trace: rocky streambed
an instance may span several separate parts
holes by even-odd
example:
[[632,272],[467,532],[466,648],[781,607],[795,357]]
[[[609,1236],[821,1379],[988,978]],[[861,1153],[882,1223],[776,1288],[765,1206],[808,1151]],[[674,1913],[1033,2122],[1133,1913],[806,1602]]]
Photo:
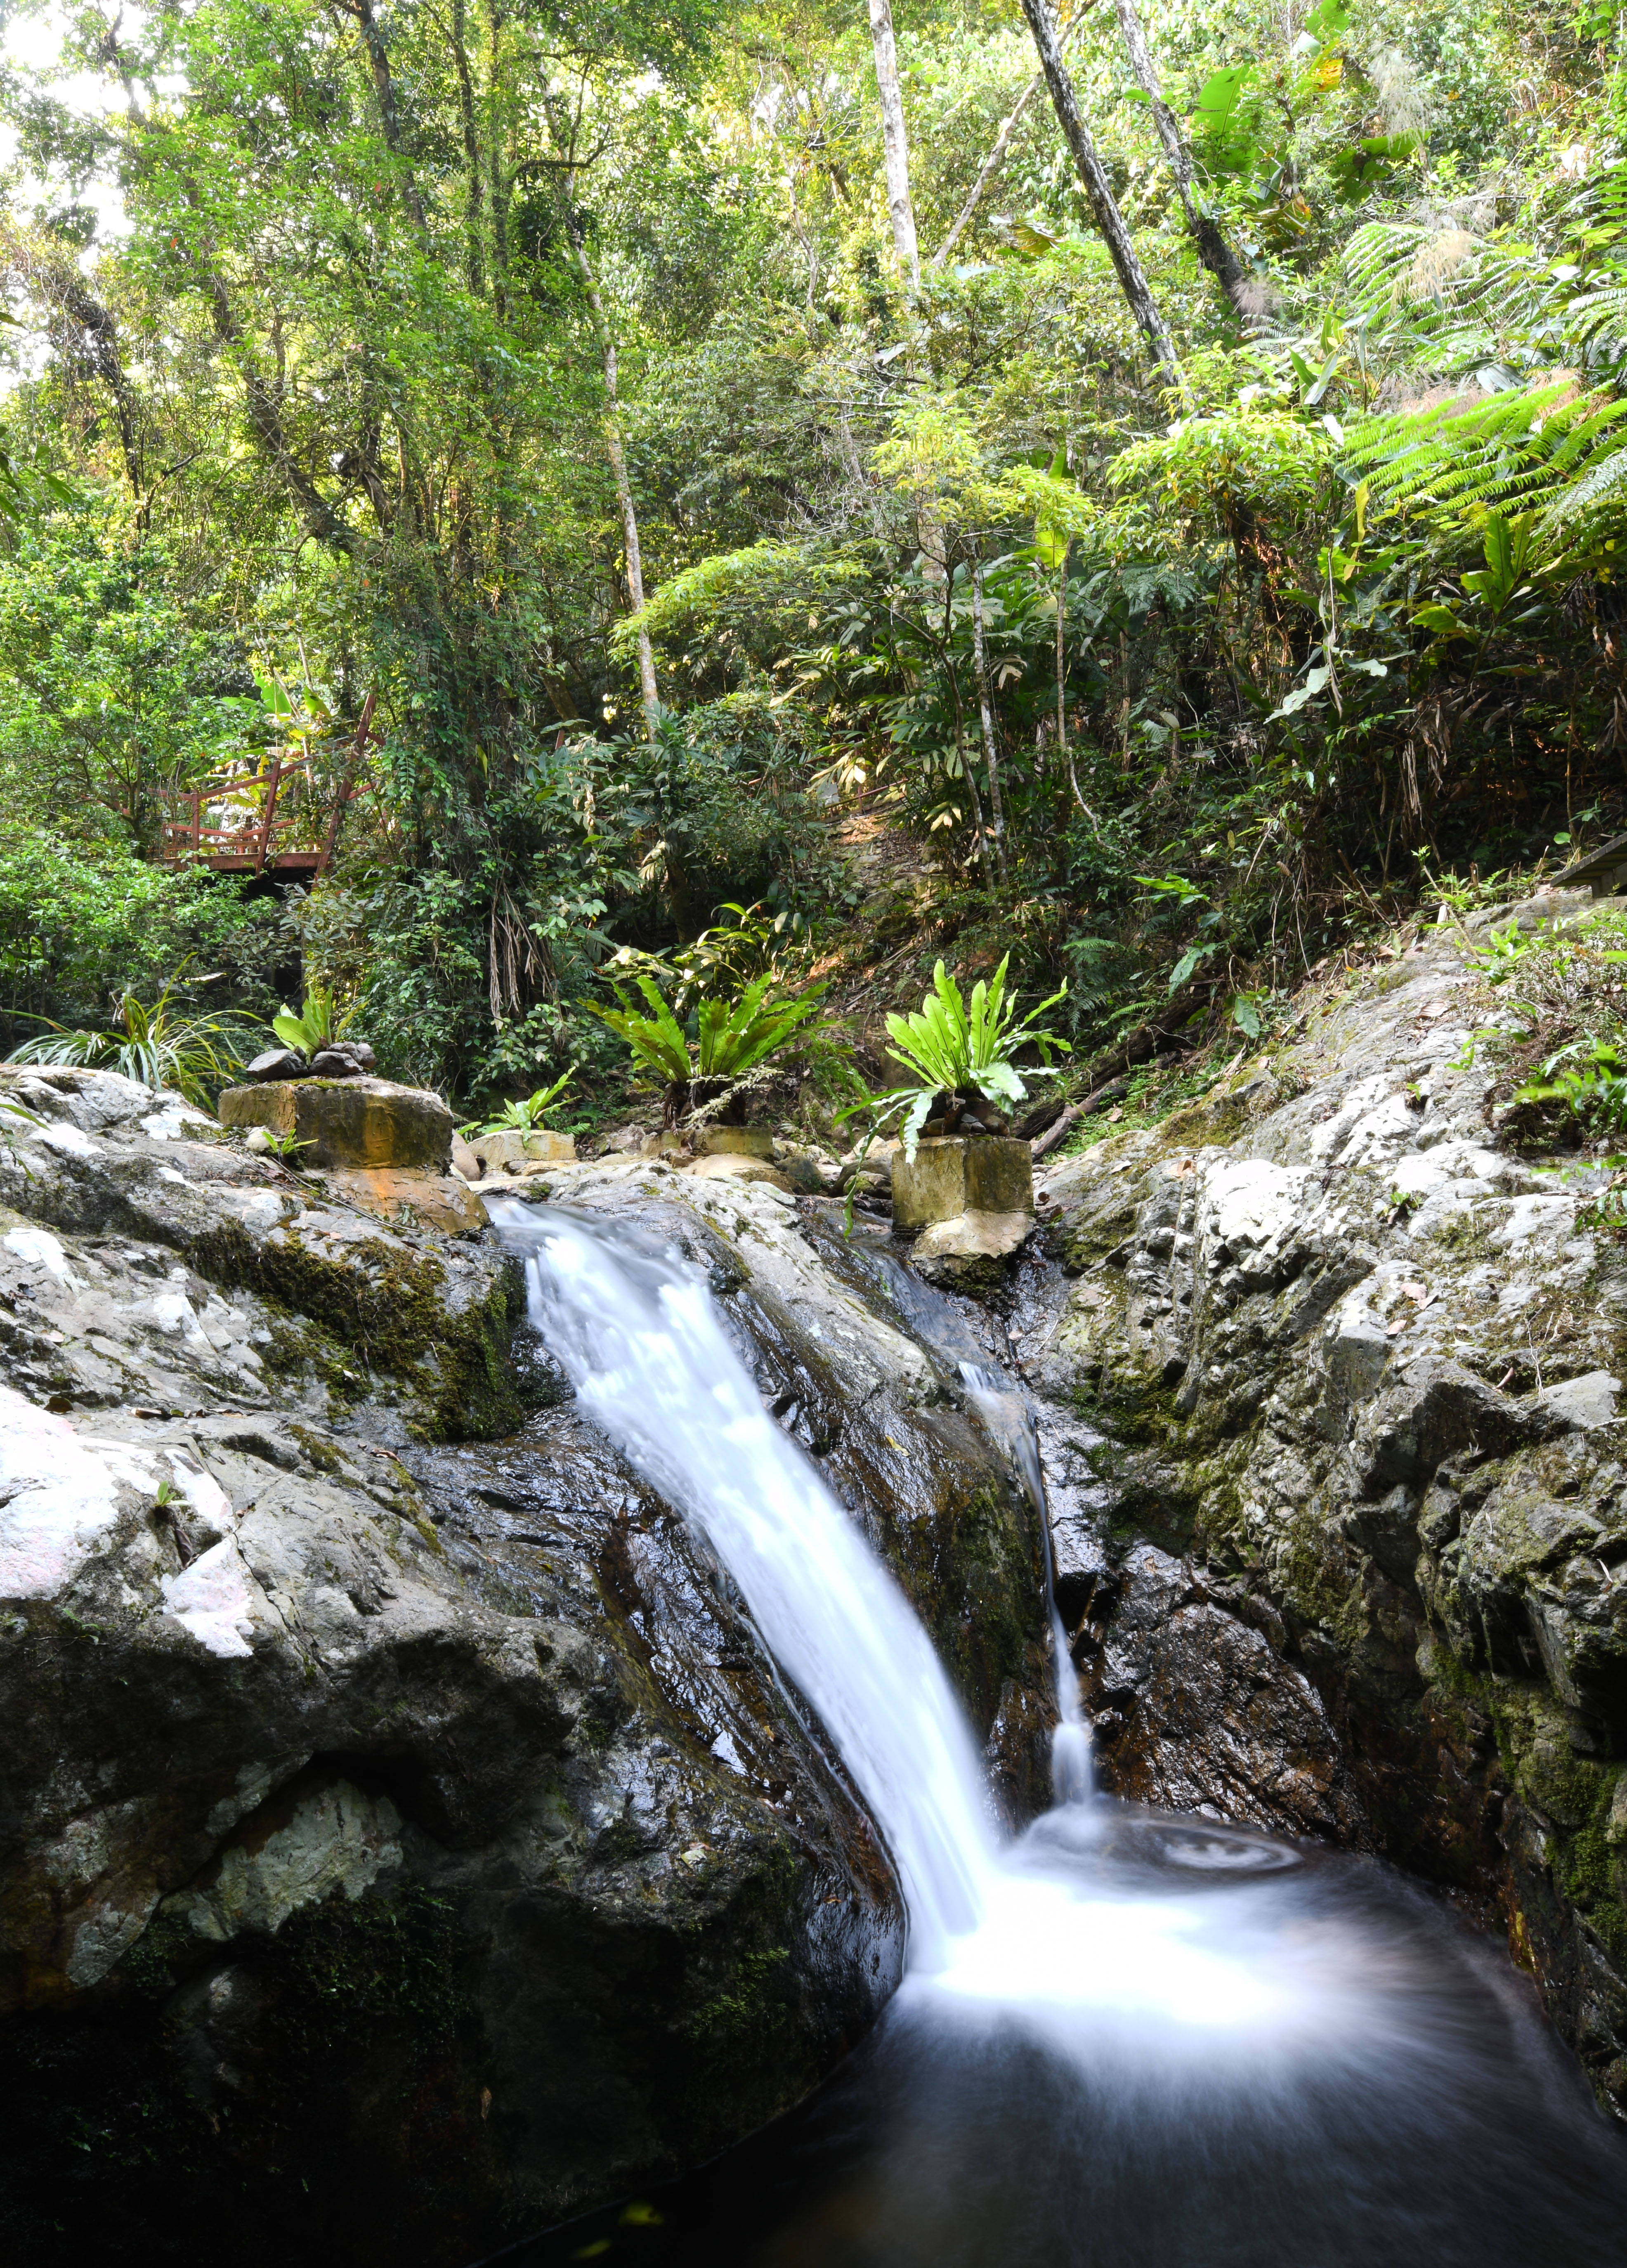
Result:
[[[865,2029],[900,1975],[904,1920],[887,1860],[820,1729],[776,1679],[729,1577],[579,1412],[527,1329],[519,1268],[490,1227],[455,1235],[352,1210],[340,1176],[295,1175],[181,1105],[104,1073],[7,1070],[0,1187],[0,1692],[7,1732],[0,1817],[0,2226],[19,2258],[276,2259],[317,2239],[334,2257],[452,2264],[703,2157],[806,2092]],[[968,1396],[967,1365],[1020,1369],[1035,1405],[1064,1620],[1109,1791],[1372,1852],[1441,1885],[1469,1926],[1504,1931],[1608,2107],[1627,2106],[1627,1520],[1617,1406],[1627,1326],[1627,1248],[1589,1219],[1596,1174],[1558,1180],[1498,1145],[1468,939],[1441,932],[1382,968],[1304,997],[1299,1025],[1187,1111],[1043,1169],[1036,1231],[977,1301],[922,1284],[878,1220],[848,1240],[825,1199],[624,1156],[530,1177],[526,1196],[628,1221],[703,1269],[766,1402],[886,1555],[926,1621],[984,1743],[992,1805],[1015,1825],[1044,1806],[1050,1709],[1042,1540],[987,1395]]]

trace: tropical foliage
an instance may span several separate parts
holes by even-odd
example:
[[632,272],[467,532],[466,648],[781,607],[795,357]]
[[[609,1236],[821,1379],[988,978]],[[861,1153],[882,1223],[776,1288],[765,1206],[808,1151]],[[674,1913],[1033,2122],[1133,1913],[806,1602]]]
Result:
[[1068,1042],[1038,1025],[1037,1019],[1064,998],[1065,985],[1020,1020],[1016,997],[1006,992],[1009,954],[988,980],[978,979],[968,1003],[940,959],[933,971],[933,987],[917,1012],[887,1016],[891,1057],[910,1075],[909,1085],[867,1101],[879,1125],[899,1117],[906,1155],[914,1159],[921,1131],[936,1110],[943,1113],[945,1132],[953,1132],[967,1107],[982,1099],[1002,1108],[1026,1100],[1028,1090],[1016,1057],[1030,1050],[1041,1058],[1039,1064],[1026,1066],[1028,1078],[1053,1076],[1052,1052],[1068,1052]]
[[[1017,11],[928,0],[897,9],[914,250],[891,220],[866,12],[810,4],[551,11],[191,0],[136,16],[77,8],[58,69],[0,80],[18,158],[0,208],[8,377],[0,478],[0,1012],[90,1032],[197,951],[245,1017],[263,1017],[296,980],[358,1004],[382,1067],[490,1112],[578,1067],[579,1108],[616,1108],[629,1061],[686,1090],[726,1052],[743,990],[804,997],[777,946],[707,972],[722,908],[794,935],[807,975],[874,990],[854,1045],[942,959],[963,979],[1005,953],[1029,998],[1054,991],[1079,1061],[1264,1036],[1292,979],[1443,892],[1558,864],[1626,821],[1627,180],[1616,16],[1328,0],[1302,13],[1189,0],[1145,20],[1146,62],[1125,45],[1119,9],[1070,11],[1065,63],[1102,164],[1093,187],[1056,122]],[[339,818],[335,855],[310,888],[188,873],[174,821],[218,778],[299,759]],[[604,968],[622,970],[623,1032],[593,1012]]]
[[652,976],[640,974],[634,980],[651,1012],[640,1014],[622,986],[613,985],[619,1005],[616,1009],[594,1008],[593,1012],[627,1043],[637,1063],[666,1079],[669,1123],[683,1108],[715,1100],[724,1090],[737,1086],[780,1052],[818,1011],[826,987],[816,983],[794,998],[781,992],[772,974],[765,972],[733,999],[716,998],[699,999],[692,1012],[693,1037],[677,1020]]
[[238,1019],[221,1014],[180,1015],[175,1012],[171,984],[148,1006],[129,993],[121,1000],[116,1024],[108,1030],[70,1030],[52,1023],[46,1032],[12,1049],[9,1061],[108,1069],[158,1092],[174,1090],[195,1105],[209,1108],[242,1060],[248,1032]]
[[309,1060],[325,1045],[341,1037],[357,1015],[358,1003],[341,1012],[331,988],[317,981],[309,985],[298,1013],[285,1006],[272,1020],[271,1029],[284,1047],[300,1052]]
[[546,1087],[538,1089],[527,1097],[509,1101],[498,1113],[483,1122],[472,1122],[460,1130],[467,1138],[508,1131],[531,1132],[546,1125],[548,1112],[570,1086],[575,1075],[574,1067]]

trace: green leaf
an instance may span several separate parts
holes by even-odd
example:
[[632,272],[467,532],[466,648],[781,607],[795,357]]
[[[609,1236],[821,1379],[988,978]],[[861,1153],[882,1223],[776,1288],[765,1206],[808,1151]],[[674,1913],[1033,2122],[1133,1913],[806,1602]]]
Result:
[[1187,983],[1201,962],[1218,949],[1214,944],[1189,946],[1174,965],[1168,982],[1168,994],[1173,995]]
[[1200,89],[1191,114],[1198,129],[1210,133],[1226,123],[1234,110],[1242,84],[1254,74],[1253,63],[1220,70],[1210,75]]

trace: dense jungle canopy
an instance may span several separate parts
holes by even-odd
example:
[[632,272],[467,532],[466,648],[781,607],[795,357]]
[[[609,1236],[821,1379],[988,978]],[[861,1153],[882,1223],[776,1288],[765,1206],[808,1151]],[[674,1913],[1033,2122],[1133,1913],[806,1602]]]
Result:
[[[265,1013],[296,961],[364,1008],[382,1067],[484,1104],[579,1065],[585,1108],[619,1094],[624,1050],[588,1011],[617,952],[671,957],[725,917],[792,980],[838,970],[892,999],[916,986],[899,940],[976,970],[1010,947],[1027,996],[1062,981],[1080,1077],[1130,1042],[1257,1040],[1292,982],[1334,951],[1621,828],[1627,692],[1617,551],[1627,541],[1627,163],[1619,153],[1627,26],[1611,4],[1182,0],[1158,11],[1094,0],[1054,19],[1044,0],[166,0],[67,12],[58,59],[4,69],[5,526],[0,588],[0,1039],[101,1017],[124,987]],[[187,826],[258,827],[272,759],[288,770],[282,818],[335,850],[314,885],[274,894],[189,860]]]

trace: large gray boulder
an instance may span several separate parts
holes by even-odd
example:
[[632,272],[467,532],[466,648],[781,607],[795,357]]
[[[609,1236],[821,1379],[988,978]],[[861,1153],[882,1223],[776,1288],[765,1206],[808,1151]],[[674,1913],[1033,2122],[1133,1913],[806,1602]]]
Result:
[[[733,1586],[681,1521],[584,1422],[521,1323],[518,1270],[497,1239],[383,1227],[323,1182],[247,1152],[196,1111],[102,1073],[0,1073],[35,1123],[1,1121],[0,1315],[0,2221],[18,2257],[201,2261],[225,2244],[254,2264],[313,2247],[357,2260],[461,2264],[551,2219],[700,2159],[796,2099],[859,2036],[900,1974],[904,1925],[887,1859],[825,1749],[764,1663]],[[954,1365],[902,1314],[882,1268],[775,1189],[691,1181],[653,1161],[567,1169],[558,1196],[645,1224],[705,1268],[763,1391],[913,1588],[950,1659],[1012,1817],[1042,1798],[1046,1729],[1041,1534],[1003,1455],[966,1408]]]
[[[1053,1403],[1052,1430],[1094,1483],[1093,1532],[1101,1565],[1072,1616],[1077,1658],[1104,1723],[1098,1759],[1108,1786],[1235,1817],[1289,1822],[1374,1847],[1447,1885],[1511,1935],[1609,2105],[1627,2116],[1627,1506],[1617,1397],[1627,1372],[1627,1249],[1587,1211],[1606,1177],[1587,1167],[1562,1177],[1498,1145],[1489,1098],[1495,1064],[1470,1036],[1501,1012],[1452,932],[1359,975],[1307,989],[1279,1044],[1154,1130],[1106,1139],[1036,1177],[1049,1256],[1029,1263],[1014,1321],[1031,1381]],[[1149,1613],[1146,1550],[1182,1572],[1162,1585],[1174,1611]],[[1285,1807],[1278,1759],[1295,1748],[1310,1778]],[[1206,1661],[1194,1624],[1218,1615]]]

